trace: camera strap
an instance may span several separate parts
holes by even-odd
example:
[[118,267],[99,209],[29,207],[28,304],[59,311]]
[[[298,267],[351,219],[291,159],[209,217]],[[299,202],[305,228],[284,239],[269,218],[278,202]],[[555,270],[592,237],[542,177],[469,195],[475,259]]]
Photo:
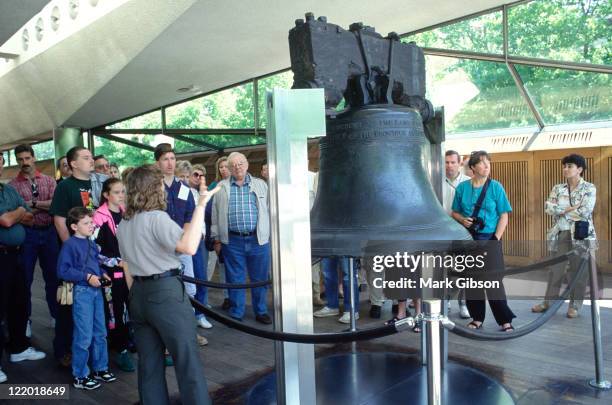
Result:
[[471,216],[473,218],[477,218],[480,211],[490,183],[491,182],[491,178],[488,178],[485,183],[477,201]]

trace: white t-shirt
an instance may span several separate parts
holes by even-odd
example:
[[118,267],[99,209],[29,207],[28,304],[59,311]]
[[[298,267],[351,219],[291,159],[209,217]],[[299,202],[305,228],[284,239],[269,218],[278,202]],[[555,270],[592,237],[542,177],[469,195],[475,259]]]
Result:
[[452,211],[452,204],[454,199],[456,187],[462,182],[470,179],[471,178],[460,172],[454,180],[451,180],[446,177],[444,178],[443,189],[443,206],[446,212],[450,215]]

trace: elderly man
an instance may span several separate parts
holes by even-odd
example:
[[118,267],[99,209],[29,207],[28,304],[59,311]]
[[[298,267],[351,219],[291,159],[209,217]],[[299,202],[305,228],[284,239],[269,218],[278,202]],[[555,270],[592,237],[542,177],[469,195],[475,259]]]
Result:
[[10,183],[17,191],[34,215],[33,226],[25,226],[26,238],[22,247],[21,258],[25,273],[27,289],[27,305],[28,327],[25,335],[31,336],[31,289],[36,262],[39,261],[45,283],[46,300],[51,318],[51,326],[54,327],[57,310],[56,294],[57,286],[56,267],[59,250],[57,234],[53,222],[53,217],[48,213],[56,186],[54,179],[41,173],[36,167],[36,160],[34,151],[30,145],[23,144],[16,147],[14,151],[17,163],[20,167],[20,172]]
[[[248,172],[248,161],[242,153],[234,152],[229,155],[228,160],[231,176],[219,183],[221,188],[213,200],[212,225],[211,233],[215,240],[215,251],[222,251],[225,261],[227,282],[232,283],[245,283],[247,272],[251,282],[263,281],[267,279],[270,265],[270,248],[269,244],[270,228],[268,196],[268,187],[265,181],[251,176]],[[265,287],[251,289],[252,301],[256,321],[270,325],[272,321],[267,312],[266,293]],[[241,289],[230,289],[230,317],[241,321],[244,315],[246,291]]]
[[[25,360],[36,360],[44,358],[45,354],[36,350],[30,346],[29,340],[26,336],[27,313],[26,306],[26,283],[24,273],[19,263],[18,257],[20,249],[20,245],[24,242],[26,235],[22,224],[31,226],[33,222],[33,216],[27,205],[12,186],[0,183],[0,319],[6,319],[5,325],[8,326],[10,362],[19,362]],[[0,358],[5,348],[4,339],[4,332],[0,326]],[[0,175],[3,173],[4,157],[0,152]],[[5,382],[7,377],[0,367],[0,383]]]
[[[446,212],[451,216],[452,208],[452,204],[454,199],[456,187],[462,182],[471,179],[461,172],[461,157],[458,152],[449,149],[445,154],[445,180],[443,184],[443,206]],[[469,312],[464,300],[465,290],[461,289],[459,292],[458,301],[460,312],[460,316],[465,319],[471,318]]]

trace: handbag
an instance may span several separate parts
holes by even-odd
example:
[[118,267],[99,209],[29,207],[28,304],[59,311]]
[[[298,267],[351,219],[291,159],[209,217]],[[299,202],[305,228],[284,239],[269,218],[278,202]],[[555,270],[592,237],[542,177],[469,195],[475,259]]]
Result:
[[57,299],[58,304],[63,305],[73,305],[73,289],[74,285],[72,282],[62,281],[62,284],[58,286],[56,299]]
[[[58,287],[56,294],[56,300],[60,305],[64,305],[68,306],[73,304],[73,298],[74,282],[63,281]],[[88,251],[86,255],[86,260],[82,267],[85,268],[89,260],[89,248],[90,246],[88,242]]]
[[[578,221],[574,221],[574,240],[583,240],[587,238],[589,233],[589,221],[580,220]],[[570,206],[574,206],[572,202],[570,187],[568,182],[568,190]]]

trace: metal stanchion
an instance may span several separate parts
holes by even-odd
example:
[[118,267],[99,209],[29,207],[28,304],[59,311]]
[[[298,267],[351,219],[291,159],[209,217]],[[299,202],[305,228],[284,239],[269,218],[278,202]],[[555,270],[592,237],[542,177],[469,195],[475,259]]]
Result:
[[440,342],[440,338],[441,300],[425,300],[423,303],[423,326],[427,325],[423,332],[426,337],[427,359],[427,381],[428,405],[440,405],[442,402],[441,396],[442,388],[442,384]]
[[[353,256],[348,258],[349,274],[349,283],[350,305],[350,331],[357,331],[356,325],[355,308],[356,303],[355,302],[355,292],[354,279],[355,275],[354,268],[354,260]],[[345,294],[347,293],[345,290]]]
[[610,389],[612,385],[609,381],[605,380],[604,373],[603,355],[601,339],[601,324],[599,304],[597,299],[599,294],[597,279],[597,274],[596,261],[593,253],[589,254],[590,273],[589,271],[592,325],[595,363],[595,371],[596,375],[594,379],[589,382],[589,385],[595,388],[606,390]]

